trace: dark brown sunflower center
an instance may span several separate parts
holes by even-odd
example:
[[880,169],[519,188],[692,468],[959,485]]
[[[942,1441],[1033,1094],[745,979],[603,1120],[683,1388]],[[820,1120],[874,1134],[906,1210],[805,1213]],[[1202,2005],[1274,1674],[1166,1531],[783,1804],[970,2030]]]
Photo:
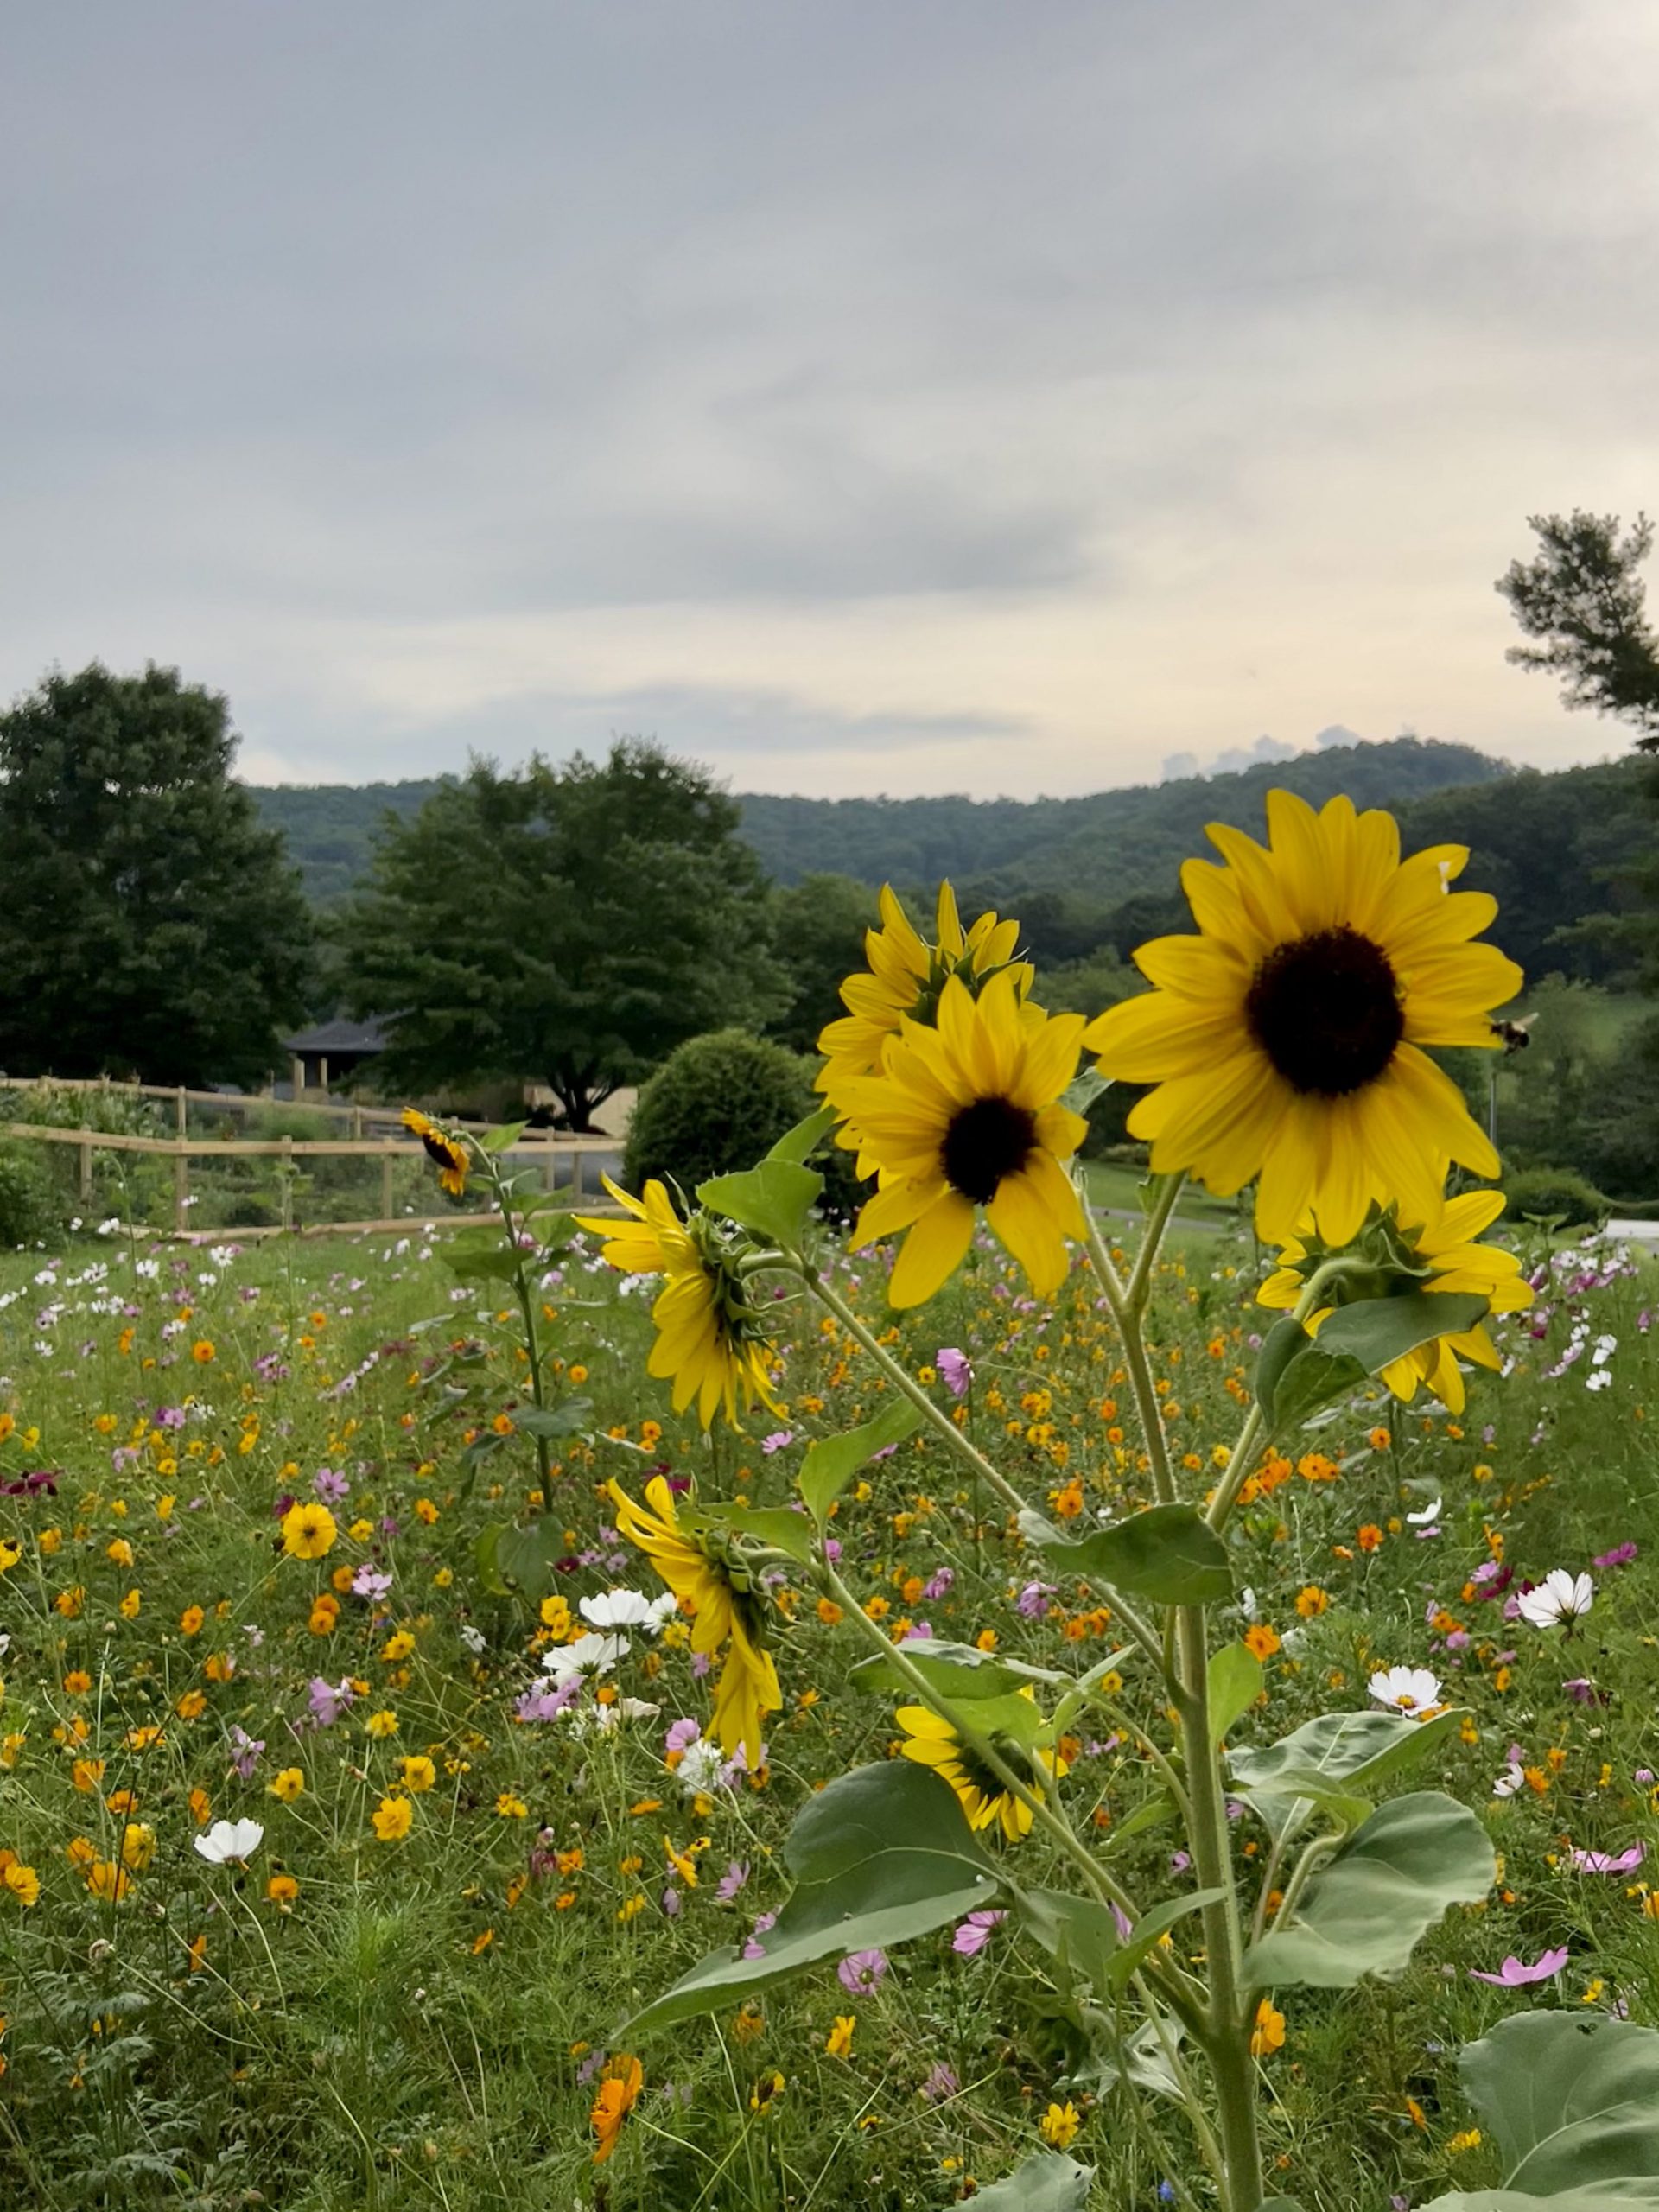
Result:
[[943,1166],[948,1180],[957,1191],[976,1204],[988,1204],[1003,1179],[1020,1171],[1038,1146],[1034,1118],[1027,1109],[1002,1097],[977,1099],[957,1113],[946,1130],[942,1147]]
[[1345,925],[1279,945],[1257,969],[1244,1004],[1250,1031],[1281,1075],[1299,1091],[1330,1097],[1346,1096],[1371,1082],[1387,1067],[1402,1039],[1405,1024],[1399,988],[1392,966],[1380,947]]

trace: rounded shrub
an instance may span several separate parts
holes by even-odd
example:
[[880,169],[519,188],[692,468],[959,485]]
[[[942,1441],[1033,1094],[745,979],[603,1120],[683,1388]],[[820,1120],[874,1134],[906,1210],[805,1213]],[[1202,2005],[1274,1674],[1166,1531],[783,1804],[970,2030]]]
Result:
[[[623,1181],[634,1192],[652,1178],[676,1182],[690,1198],[701,1180],[755,1165],[780,1137],[822,1103],[811,1088],[818,1061],[734,1027],[696,1037],[679,1046],[641,1089],[630,1119],[623,1164]],[[841,1217],[859,1203],[849,1154],[824,1147],[810,1164],[825,1176],[823,1209]]]
[[55,1232],[61,1224],[61,1209],[54,1180],[36,1147],[14,1143],[0,1145],[0,1247],[31,1244]]
[[1598,1226],[1609,1217],[1611,1203],[1585,1179],[1572,1170],[1541,1167],[1519,1173],[1506,1185],[1504,1217],[1510,1221],[1558,1221],[1566,1227]]

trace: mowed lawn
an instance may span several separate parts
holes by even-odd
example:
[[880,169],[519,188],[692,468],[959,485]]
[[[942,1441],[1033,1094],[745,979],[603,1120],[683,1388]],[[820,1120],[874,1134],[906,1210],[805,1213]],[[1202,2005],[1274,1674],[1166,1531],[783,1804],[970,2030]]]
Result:
[[[546,1662],[585,1630],[581,1600],[658,1585],[615,1534],[610,1480],[636,1493],[661,1468],[716,1497],[784,1503],[806,1440],[871,1417],[885,1386],[835,1324],[780,1306],[785,1415],[704,1438],[645,1374],[651,1295],[578,1251],[539,1287],[558,1400],[575,1408],[546,1489],[514,1419],[524,1385],[515,1314],[446,1268],[442,1233],[188,1249],[114,1235],[1,1262],[0,1731],[0,2205],[532,2208],[944,2207],[1016,2165],[1064,2081],[1102,2206],[1141,2206],[1195,2169],[1179,2113],[1138,2133],[1109,2088],[1070,2080],[1072,2048],[1046,1962],[1004,1922],[976,1947],[931,1936],[841,1980],[828,1967],[760,2004],[622,2045],[620,2024],[711,1947],[740,1941],[785,1894],[782,1840],[814,1787],[893,1745],[893,1701],[848,1681],[859,1648],[807,1593],[779,1592],[778,1662],[785,1700],[759,1773],[687,1751],[709,1704],[683,1619],[646,1633],[555,1711]],[[1319,1710],[1363,1708],[1375,1666],[1428,1665],[1469,1717],[1428,1776],[1477,1807],[1501,1853],[1500,1887],[1433,1931],[1397,1985],[1287,1996],[1285,2045],[1262,2061],[1265,2129],[1288,2195],[1346,2212],[1361,2158],[1382,2202],[1491,2183],[1449,2054],[1504,2013],[1534,2003],[1659,2012],[1655,1623],[1659,1387],[1643,1274],[1613,1255],[1540,1249],[1540,1305],[1500,1330],[1510,1372],[1475,1377],[1465,1418],[1364,1402],[1306,1436],[1236,1529],[1241,1611],[1268,1652],[1264,1741]],[[971,1433],[1050,1513],[1079,1519],[1144,1498],[1116,1346],[1085,1270],[1040,1306],[997,1252],[979,1247],[951,1291],[918,1317],[887,1316],[879,1261],[842,1260],[841,1286],[931,1388],[943,1345],[972,1360]],[[1112,1624],[1083,1589],[1054,1586],[931,1440],[875,1464],[838,1515],[843,1570],[892,1636],[917,1625],[1077,1672],[1100,1655]],[[1171,1431],[1192,1473],[1224,1463],[1262,1319],[1230,1212],[1195,1198],[1160,1280],[1151,1331]],[[1082,1736],[1071,1748],[1073,1817],[1152,1884],[1181,1880],[1156,1827],[1114,1843],[1152,1783],[1124,1740]],[[1506,1617],[1515,1588],[1559,1565],[1593,1574],[1595,1608],[1568,1639]],[[621,2049],[642,2063],[643,2093],[603,2165],[588,2125],[599,2068]],[[488,1529],[548,1524],[522,1588],[489,1567]],[[296,1500],[326,1506],[335,1533],[316,1558],[284,1553],[280,1516]],[[1533,1987],[1498,1988],[1470,1977],[1559,1945],[1566,1964]],[[1620,1873],[1586,1872],[1573,1853],[1637,1849]],[[1096,1169],[1097,1204],[1135,1198]],[[1041,1837],[1016,1847],[1041,1880]]]

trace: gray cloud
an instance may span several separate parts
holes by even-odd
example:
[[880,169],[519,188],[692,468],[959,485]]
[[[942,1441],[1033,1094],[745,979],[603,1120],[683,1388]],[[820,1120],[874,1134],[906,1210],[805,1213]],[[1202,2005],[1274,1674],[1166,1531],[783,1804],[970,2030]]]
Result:
[[531,0],[287,0],[280,10],[217,0],[12,2],[0,113],[6,519],[0,535],[0,692],[22,688],[51,659],[168,658],[230,690],[254,760],[289,772],[386,773],[385,757],[513,749],[563,720],[563,747],[654,702],[658,735],[769,789],[876,772],[886,788],[936,788],[943,753],[974,788],[1079,788],[1151,775],[1171,749],[1230,761],[1238,727],[1313,728],[1333,695],[1372,729],[1413,720],[1523,759],[1581,759],[1618,742],[1503,664],[1507,617],[1490,590],[1537,505],[1649,502],[1656,454],[1648,375],[1659,296],[1640,281],[1659,210],[1648,136],[1659,82],[1659,24],[1617,0],[1403,0],[1370,12],[1287,0],[1010,11],[997,0],[779,11],[755,0],[578,10]]

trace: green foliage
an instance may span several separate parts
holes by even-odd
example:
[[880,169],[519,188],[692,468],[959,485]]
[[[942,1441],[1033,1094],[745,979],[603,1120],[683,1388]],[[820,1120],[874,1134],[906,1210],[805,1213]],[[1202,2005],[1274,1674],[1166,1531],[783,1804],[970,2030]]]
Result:
[[1582,1177],[1570,1170],[1540,1167],[1513,1177],[1506,1182],[1504,1215],[1511,1221],[1555,1220],[1570,1228],[1598,1224],[1608,1217],[1609,1202]]
[[464,779],[447,780],[411,819],[386,818],[369,887],[336,921],[348,999],[359,1014],[386,1019],[391,1039],[378,1075],[416,1089],[484,1076],[540,1077],[555,1090],[572,1128],[587,1130],[594,1109],[619,1085],[641,1079],[674,1046],[725,1020],[764,1022],[778,1007],[785,987],[771,956],[765,884],[753,855],[737,838],[738,808],[702,769],[632,741],[618,743],[601,764],[578,754],[556,768],[538,757],[513,776],[477,761]]
[[1061,2152],[1041,2152],[1033,2154],[1004,2180],[976,2192],[972,2202],[984,2212],[1084,2212],[1095,2171]]
[[922,1418],[918,1408],[906,1400],[899,1399],[873,1421],[843,1434],[816,1440],[809,1446],[798,1478],[801,1495],[816,1519],[822,1523],[854,1475],[875,1452],[889,1449],[912,1433]]
[[0,842],[6,853],[7,897],[0,912],[0,1064],[13,1074],[133,1075],[156,1083],[258,1082],[278,1063],[277,1026],[302,1015],[313,949],[309,914],[276,835],[261,825],[251,798],[230,775],[235,744],[225,699],[152,664],[140,677],[117,677],[95,662],[73,676],[54,672],[0,718]]
[[62,1224],[62,1211],[52,1177],[39,1155],[41,1147],[20,1142],[0,1144],[0,1246],[32,1244],[53,1234]]
[[782,1046],[730,1027],[691,1039],[676,1050],[639,1092],[630,1122],[624,1160],[624,1180],[636,1192],[651,1178],[672,1178],[688,1194],[706,1179],[752,1166],[817,1105],[801,1058]]
[[1475,1814],[1439,1792],[1417,1792],[1393,1800],[1370,1815],[1333,1858],[1308,1881],[1294,1911],[1251,1947],[1243,1962],[1246,1981],[1258,1988],[1298,1984],[1328,1988],[1351,1987],[1369,1974],[1395,1974],[1405,1968],[1419,1940],[1453,1904],[1474,1904],[1484,1897],[1497,1875],[1492,1844]]
[[1198,1605],[1222,1601],[1231,1594],[1232,1581],[1224,1546],[1198,1510],[1188,1503],[1153,1506],[1070,1541],[1030,1516],[1025,1533],[1063,1573],[1096,1576],[1123,1591],[1170,1605]]
[[1459,2066],[1470,2101],[1496,2140],[1505,2166],[1502,2189],[1438,2197],[1425,2212],[1529,2212],[1541,2205],[1558,2212],[1630,2212],[1659,2204],[1659,2032],[1604,2015],[1543,2011],[1513,2015],[1461,2051]]
[[865,965],[865,932],[879,922],[877,902],[870,885],[844,874],[814,873],[773,897],[772,921],[775,953],[788,978],[790,995],[786,1007],[768,1024],[769,1034],[799,1053],[815,1053],[823,1027],[846,1012],[839,996],[842,982]]
[[1637,728],[1641,749],[1659,749],[1659,642],[1645,614],[1645,587],[1638,572],[1651,550],[1654,526],[1639,512],[1627,536],[1620,537],[1620,517],[1574,510],[1570,516],[1534,515],[1528,523],[1540,540],[1540,550],[1530,564],[1515,561],[1494,588],[1507,600],[1524,634],[1544,640],[1542,645],[1510,648],[1505,658],[1529,671],[1553,672],[1563,677],[1562,703],[1629,721]]
[[734,1946],[715,1952],[627,2024],[635,2035],[720,2008],[743,1995],[787,1979],[824,1960],[910,1940],[995,1902],[1000,1890],[999,1871],[969,1828],[953,1791],[932,1772],[902,1759],[855,1769],[834,1780],[797,1815],[784,1854],[797,1886],[772,1927],[753,1944],[753,1957]]

